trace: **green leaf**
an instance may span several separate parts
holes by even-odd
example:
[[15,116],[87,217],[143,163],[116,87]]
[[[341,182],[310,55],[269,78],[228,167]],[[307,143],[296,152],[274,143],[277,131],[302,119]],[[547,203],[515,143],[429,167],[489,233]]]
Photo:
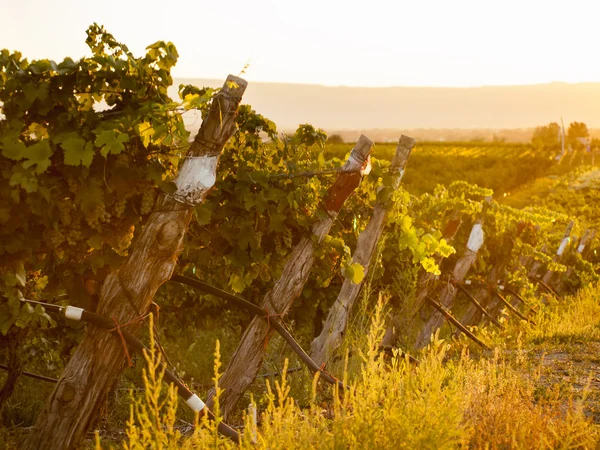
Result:
[[86,167],[90,167],[94,154],[93,145],[89,142],[86,144],[85,140],[81,138],[69,138],[62,143],[61,145],[64,150],[64,163],[68,165],[77,166],[82,165]]
[[91,212],[95,209],[97,205],[103,204],[104,200],[104,192],[101,186],[97,183],[90,181],[89,183],[81,187],[76,195],[75,200],[80,206],[82,211],[86,214]]
[[51,164],[50,158],[53,153],[47,140],[43,140],[31,146],[26,149],[26,155],[27,160],[22,164],[25,169],[35,165],[37,166],[35,172],[38,174],[45,172]]
[[36,177],[32,176],[30,172],[19,164],[13,167],[13,173],[10,178],[9,183],[10,186],[19,186],[23,189],[28,193],[36,192],[38,188],[38,181]]
[[195,217],[197,221],[200,226],[208,225],[211,221],[212,213],[212,208],[210,203],[205,203],[195,208],[194,213]]
[[125,148],[124,143],[129,140],[129,136],[125,133],[121,133],[115,130],[107,130],[98,134],[95,143],[96,147],[101,148],[100,154],[105,157],[109,154],[118,154],[122,152]]
[[91,248],[96,249],[101,249],[104,243],[104,240],[100,235],[96,234],[88,239],[88,241],[87,241]]
[[24,143],[19,140],[10,139],[8,136],[2,139],[2,155],[7,158],[13,160],[19,160],[25,157],[26,147]]

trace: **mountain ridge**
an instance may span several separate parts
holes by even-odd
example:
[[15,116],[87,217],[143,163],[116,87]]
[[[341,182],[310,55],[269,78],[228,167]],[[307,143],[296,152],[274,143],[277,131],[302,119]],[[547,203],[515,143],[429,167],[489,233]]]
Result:
[[[429,128],[438,129],[498,129],[531,128],[564,118],[566,126],[570,121],[581,121],[594,128],[600,128],[600,92],[600,83],[591,82],[575,83],[558,82],[530,85],[462,87],[362,87],[260,82],[250,82],[244,100],[258,112],[273,120],[281,130],[295,129],[300,123],[309,123],[326,130],[405,129]],[[178,84],[193,84],[201,86],[219,87],[223,80],[207,79],[174,78],[174,86],[169,90],[171,97],[176,97]]]

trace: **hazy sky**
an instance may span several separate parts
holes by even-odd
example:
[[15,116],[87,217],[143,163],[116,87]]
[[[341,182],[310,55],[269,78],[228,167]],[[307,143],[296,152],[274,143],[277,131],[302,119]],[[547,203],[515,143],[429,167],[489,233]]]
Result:
[[94,0],[0,0],[0,48],[22,51],[29,59],[48,58],[59,60],[66,56],[77,57],[90,53],[85,44],[85,30],[93,21],[103,25],[136,54],[141,54],[146,46],[158,40],[171,40],[177,47],[181,57],[173,73],[178,77],[223,79],[228,73],[237,74],[249,62],[246,78],[251,81],[272,81],[357,86],[462,86],[528,84],[556,81],[600,81],[600,58],[597,54],[600,37],[598,0],[541,1],[533,0],[388,0],[346,1],[328,0],[279,1],[261,0],[170,0]]

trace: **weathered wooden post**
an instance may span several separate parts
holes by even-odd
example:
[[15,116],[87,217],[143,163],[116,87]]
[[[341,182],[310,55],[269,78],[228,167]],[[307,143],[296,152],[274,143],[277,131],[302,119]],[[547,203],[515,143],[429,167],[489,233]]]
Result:
[[[473,225],[463,256],[457,261],[452,274],[452,281],[461,283],[464,279],[477,258],[477,254],[484,242],[484,234],[482,226],[483,222],[483,218],[479,218]],[[420,333],[415,344],[416,348],[423,348],[429,343],[431,336],[443,323],[445,319],[444,315],[438,311],[434,311]],[[439,302],[444,308],[449,308],[452,304],[456,295],[456,289],[452,283],[447,283],[443,288]],[[485,198],[484,209],[491,200],[490,196]]]
[[[528,276],[531,278],[539,278],[538,273],[544,264],[541,261],[537,260],[533,260],[531,264],[530,271],[529,269]],[[547,250],[547,246],[545,243],[540,250],[544,254]],[[528,257],[532,259],[534,258],[532,257]],[[531,262],[531,260],[527,262]]]
[[[417,284],[420,288],[416,295],[415,303],[411,317],[414,318],[424,304],[429,293],[436,284],[437,278],[434,274],[422,271],[419,276]],[[398,336],[398,332],[401,326],[402,321],[401,312],[396,312],[391,317],[381,344],[382,347],[395,347]],[[462,224],[461,213],[454,211],[451,215],[442,233],[442,238],[450,243],[453,239],[460,228]],[[444,257],[437,255],[435,258],[436,264],[439,266]]]
[[[595,236],[595,231],[589,230],[591,229],[586,229],[580,241],[576,251],[579,254],[583,257],[585,257],[586,251],[589,245]],[[556,289],[558,293],[562,292],[566,280],[570,277],[574,270],[572,267],[569,267],[566,272],[557,283]]]
[[[553,259],[557,263],[562,257],[566,248],[570,241],[570,235],[572,230],[574,226],[574,221],[570,221],[566,229],[562,240]],[[549,285],[552,278],[553,279],[554,271],[548,269],[545,274],[543,278],[543,282]]]
[[[245,80],[230,75],[221,90],[213,100],[207,116],[190,148],[176,181],[177,191],[171,195],[161,195],[124,263],[107,277],[101,289],[98,313],[123,324],[133,320],[146,312],[158,288],[171,277],[181,250],[183,238],[188,226],[194,206],[203,202],[215,182],[217,165],[221,151],[236,129],[236,119],[239,103],[248,84]],[[84,339],[69,362],[42,412],[24,444],[23,449],[71,449],[76,448],[95,418],[111,387],[122,370],[125,355],[123,344],[117,335],[90,326]],[[135,325],[130,325],[128,331],[135,329]]]
[[[300,294],[308,278],[314,259],[315,248],[329,232],[333,223],[345,201],[360,183],[361,174],[357,172],[365,163],[374,143],[362,134],[333,185],[329,189],[323,204],[327,217],[315,223],[312,229],[312,236],[304,236],[293,249],[283,269],[282,274],[273,287],[264,297],[261,307],[274,315],[285,315],[294,301]],[[253,382],[262,364],[266,349],[266,344],[273,330],[263,318],[255,317],[250,323],[220,380],[220,387],[224,390],[219,399],[221,410],[226,417],[232,410],[249,385]],[[211,390],[208,397],[208,405],[211,406],[215,391]]]
[[[330,310],[320,335],[315,338],[311,345],[311,356],[318,365],[329,362],[330,358],[341,343],[354,304],[363,286],[363,282],[356,284],[346,277],[336,300]],[[359,235],[352,262],[363,266],[365,277],[368,273],[370,263],[384,228],[389,205],[387,201],[378,201],[374,208],[373,214],[367,226]],[[397,189],[401,181],[410,154],[417,141],[413,139],[403,135],[400,139],[394,156],[391,163],[389,176],[393,188]]]
[[[480,301],[482,307],[486,308],[487,313],[491,313],[496,305],[497,298],[490,289],[496,289],[498,282],[503,276],[507,266],[510,262],[511,257],[515,242],[513,236],[508,236],[506,244],[501,250],[503,255],[490,271],[487,278],[487,286],[480,287],[472,297]],[[461,319],[461,323],[466,326],[478,324],[482,318],[483,313],[479,308],[474,305],[470,305],[465,312]],[[515,235],[519,236],[523,228],[524,224],[518,224]]]

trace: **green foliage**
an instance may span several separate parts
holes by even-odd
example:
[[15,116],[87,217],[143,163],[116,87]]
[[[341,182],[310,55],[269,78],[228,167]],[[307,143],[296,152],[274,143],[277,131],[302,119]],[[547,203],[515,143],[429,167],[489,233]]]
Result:
[[[48,300],[67,292],[73,304],[86,301],[80,278],[84,274],[101,282],[107,271],[118,264],[127,251],[134,233],[151,210],[158,189],[166,189],[176,170],[181,153],[178,147],[186,143],[188,135],[180,115],[175,111],[180,105],[167,97],[167,89],[172,81],[170,70],[177,60],[177,53],[172,43],[158,42],[148,47],[144,57],[135,57],[100,26],[94,25],[88,29],[87,43],[93,55],[74,61],[68,58],[58,64],[50,60],[27,61],[19,52],[0,51],[0,91],[1,111],[5,118],[0,124],[0,215],[1,297],[0,331],[5,335],[11,326],[23,327],[32,322],[49,321],[41,312],[18,302],[19,295]],[[211,100],[207,95],[199,102],[197,94],[188,94],[184,108],[195,99],[194,108]],[[103,104],[109,108],[101,111]]]
[[560,125],[557,123],[553,122],[546,126],[536,127],[532,137],[532,146],[537,149],[554,150],[555,151],[561,148],[561,135],[562,131]]
[[[166,94],[172,80],[170,71],[178,57],[173,43],[158,42],[148,47],[145,56],[136,57],[101,27],[93,24],[86,33],[91,55],[75,61],[69,57],[59,63],[47,60],[28,61],[18,52],[0,51],[0,332],[7,341],[18,341],[20,362],[49,375],[57,377],[81,335],[82,326],[52,328],[55,324],[42,307],[21,302],[22,297],[53,303],[64,303],[93,309],[100,286],[109,271],[120,264],[137,232],[152,209],[158,191],[169,191],[188,137],[179,111],[204,107],[210,101],[213,91],[187,92],[183,103],[173,102]],[[15,420],[31,424],[35,410],[20,407],[18,403],[5,406]],[[39,406],[40,398],[27,404]]]
[[[539,150],[528,144],[489,142],[420,142],[411,154],[407,170],[403,179],[403,184],[410,193],[420,195],[424,193],[432,193],[439,184],[447,186],[456,181],[464,181],[470,184],[493,190],[497,196],[508,195],[526,183],[546,174],[555,166],[554,157],[545,150]],[[351,148],[351,144],[328,144],[325,148],[325,155],[329,157],[340,157]],[[395,144],[378,144],[376,156],[381,159],[390,160],[395,150]]]
[[567,139],[569,144],[573,149],[577,150],[583,148],[583,144],[579,140],[579,138],[587,139],[589,136],[589,131],[586,124],[582,122],[572,122],[569,126],[567,133]]

